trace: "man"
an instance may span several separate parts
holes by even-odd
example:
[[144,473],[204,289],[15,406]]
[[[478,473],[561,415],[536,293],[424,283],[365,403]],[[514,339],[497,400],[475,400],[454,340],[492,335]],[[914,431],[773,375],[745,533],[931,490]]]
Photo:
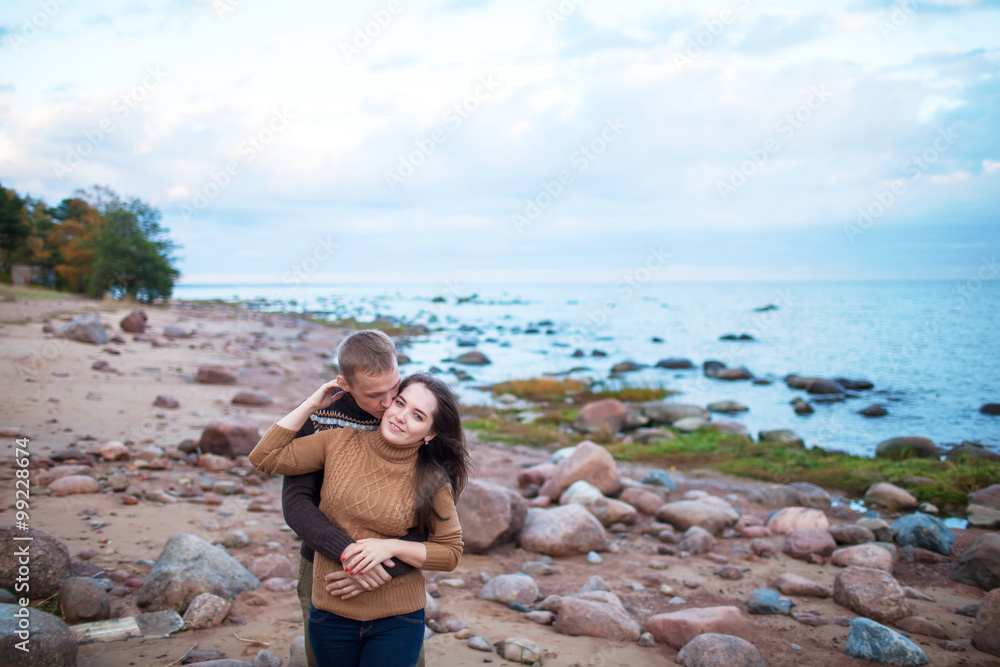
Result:
[[[361,430],[377,430],[382,416],[397,394],[400,381],[395,347],[387,335],[378,330],[364,330],[350,335],[338,346],[338,364],[341,371],[336,380],[346,393],[328,408],[314,412],[295,437],[302,437],[324,429],[349,427]],[[307,659],[310,667],[317,667],[308,638],[309,612],[311,603],[314,553],[318,552],[330,560],[339,561],[342,551],[354,541],[329,520],[318,508],[324,471],[283,478],[282,507],[285,521],[302,540],[298,584],[298,594],[303,612]],[[405,563],[389,561],[377,567],[364,579],[369,587],[375,588],[395,577],[408,573],[415,568]],[[403,538],[421,540],[414,530]]]

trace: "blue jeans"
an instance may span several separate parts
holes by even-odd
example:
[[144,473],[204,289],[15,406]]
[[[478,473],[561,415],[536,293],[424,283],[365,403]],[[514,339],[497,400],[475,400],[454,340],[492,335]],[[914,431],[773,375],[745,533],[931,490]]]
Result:
[[424,637],[424,610],[366,621],[357,621],[312,607],[309,616],[309,638],[318,667],[415,667]]

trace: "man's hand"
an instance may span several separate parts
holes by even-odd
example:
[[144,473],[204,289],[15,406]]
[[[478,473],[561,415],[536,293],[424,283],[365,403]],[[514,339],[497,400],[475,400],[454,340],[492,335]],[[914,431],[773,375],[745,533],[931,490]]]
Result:
[[382,566],[378,565],[365,575],[354,574],[353,576],[342,570],[333,572],[326,575],[326,590],[332,595],[346,600],[356,596],[363,592],[376,589],[391,579]]

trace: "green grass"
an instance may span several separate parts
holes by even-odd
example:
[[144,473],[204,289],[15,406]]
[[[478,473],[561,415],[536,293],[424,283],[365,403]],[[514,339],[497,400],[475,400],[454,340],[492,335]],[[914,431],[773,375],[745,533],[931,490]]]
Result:
[[612,398],[625,402],[643,402],[659,400],[676,393],[661,386],[653,386],[629,385],[623,382],[604,381],[591,385],[584,381],[570,378],[563,379],[549,378],[534,378],[508,381],[486,387],[495,397],[505,394],[511,394],[518,398],[537,403],[571,403],[577,405],[603,399]]

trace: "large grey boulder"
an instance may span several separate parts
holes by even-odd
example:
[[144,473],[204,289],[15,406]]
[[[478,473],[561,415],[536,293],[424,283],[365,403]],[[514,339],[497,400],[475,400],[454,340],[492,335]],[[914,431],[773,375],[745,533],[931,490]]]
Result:
[[[20,564],[18,562],[26,556],[30,561],[30,578],[27,596],[31,599],[45,599],[58,592],[64,580],[72,575],[68,549],[61,540],[43,531],[33,528],[26,531],[19,530],[12,526],[0,526],[0,587],[15,592]],[[31,539],[15,540],[14,537]],[[24,594],[19,592],[19,597]]]
[[62,338],[90,344],[103,345],[108,344],[108,336],[100,317],[95,311],[75,318],[54,332],[55,338]]
[[464,549],[471,553],[481,553],[498,544],[513,540],[522,527],[528,511],[527,501],[519,494],[500,485],[473,479],[467,485],[458,502],[458,515],[463,531]]
[[1000,587],[1000,534],[994,533],[985,533],[967,551],[960,556],[958,564],[951,574],[951,579],[989,591]]
[[699,417],[708,420],[711,416],[707,410],[699,406],[664,402],[649,402],[641,405],[641,411],[650,421],[652,425],[660,424],[669,425],[681,419],[691,417]]
[[582,554],[592,551],[604,551],[606,544],[604,528],[596,517],[582,506],[574,503],[552,509],[530,508],[518,539],[521,546],[527,550],[552,556],[564,556]]
[[[77,664],[77,645],[67,625],[57,617],[37,609],[9,604],[0,604],[0,654],[4,667],[71,667]],[[20,650],[19,645],[28,648],[27,652]],[[26,618],[27,628],[23,627],[22,623]]]
[[845,652],[850,656],[883,664],[910,666],[919,666],[929,663],[926,654],[914,643],[898,632],[867,618],[859,617],[851,621]]

